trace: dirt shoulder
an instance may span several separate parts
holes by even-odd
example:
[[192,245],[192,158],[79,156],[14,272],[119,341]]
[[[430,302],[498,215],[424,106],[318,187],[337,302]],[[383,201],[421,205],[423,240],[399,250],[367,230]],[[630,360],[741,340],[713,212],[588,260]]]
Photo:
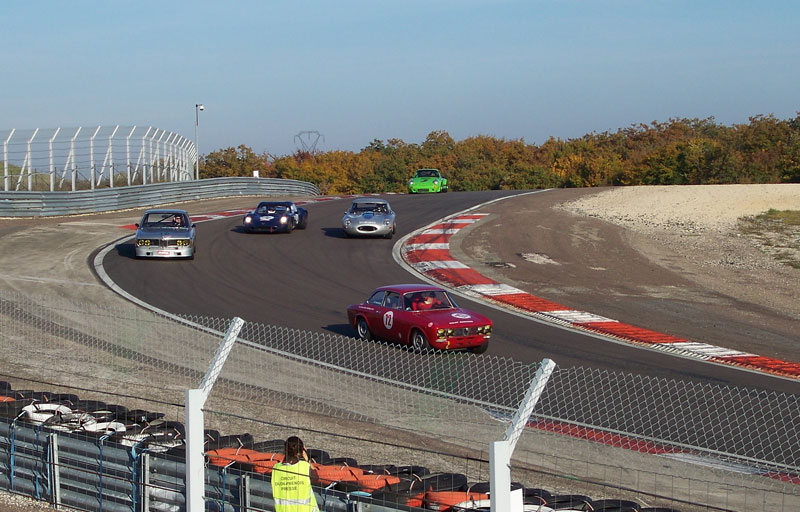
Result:
[[574,309],[593,312],[622,322],[697,341],[791,361],[800,361],[800,270],[778,261],[760,241],[737,230],[738,219],[772,209],[800,209],[800,185],[739,185],[552,190],[497,202],[481,210],[493,214],[465,230],[451,242],[451,250],[456,258],[494,279]]

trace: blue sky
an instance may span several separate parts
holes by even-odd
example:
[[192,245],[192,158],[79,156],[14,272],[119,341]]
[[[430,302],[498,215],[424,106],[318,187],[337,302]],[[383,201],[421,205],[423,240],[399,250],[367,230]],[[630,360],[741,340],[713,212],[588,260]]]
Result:
[[550,136],[564,139],[672,117],[714,117],[722,124],[744,123],[753,115],[771,113],[782,119],[794,117],[800,109],[800,3],[725,1],[541,1],[415,0],[389,1],[219,1],[37,2],[8,0],[0,3],[1,30],[0,129],[92,125],[151,125],[194,138],[195,103],[204,103],[199,126],[200,153],[245,143],[259,153],[290,154],[300,145],[294,136],[303,130],[322,133],[317,149],[358,151],[375,139],[398,138],[410,143],[422,143],[429,132],[443,129],[457,140],[480,134],[541,144]]

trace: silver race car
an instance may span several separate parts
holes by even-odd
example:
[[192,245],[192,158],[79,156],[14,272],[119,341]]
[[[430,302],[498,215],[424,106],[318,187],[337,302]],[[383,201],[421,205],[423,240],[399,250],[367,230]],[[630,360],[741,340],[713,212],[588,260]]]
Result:
[[136,224],[137,230],[134,241],[136,258],[184,258],[193,259],[195,252],[195,227],[186,211],[169,209],[154,209],[145,211],[140,222]]
[[342,219],[342,228],[345,236],[382,236],[386,238],[392,238],[396,230],[395,215],[387,200],[376,198],[358,198],[353,201],[351,206]]

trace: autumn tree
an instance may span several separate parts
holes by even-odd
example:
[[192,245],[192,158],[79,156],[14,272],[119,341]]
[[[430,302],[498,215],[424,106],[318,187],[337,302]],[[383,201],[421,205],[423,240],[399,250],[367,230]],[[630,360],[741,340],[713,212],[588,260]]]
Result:
[[261,172],[267,170],[270,166],[265,157],[256,155],[252,149],[244,145],[239,145],[238,148],[231,147],[210,153],[200,160],[200,177],[203,178],[249,176],[253,176],[253,171],[259,171],[260,176],[265,177]]
[[613,132],[591,133],[572,139],[549,138],[539,145],[480,134],[457,142],[445,131],[431,131],[420,145],[398,139],[374,140],[358,152],[340,151],[318,152],[298,151],[291,155],[270,159],[267,154],[258,156],[245,146],[216,151],[202,161],[201,176],[249,176],[255,168],[264,175],[313,182],[324,194],[384,192],[405,192],[408,178],[419,168],[431,167],[440,169],[452,190],[519,189],[554,187],[591,187],[615,185],[679,185],[683,184],[800,182],[800,118],[800,114],[789,120],[780,120],[771,115],[751,117],[748,123],[724,127],[713,119],[670,119],[665,122],[639,123]]

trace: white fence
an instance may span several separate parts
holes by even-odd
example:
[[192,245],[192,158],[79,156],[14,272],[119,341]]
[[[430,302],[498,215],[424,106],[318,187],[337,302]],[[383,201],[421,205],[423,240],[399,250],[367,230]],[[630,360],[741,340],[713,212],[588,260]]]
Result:
[[84,188],[110,187],[168,181],[184,181],[193,179],[194,168],[198,155],[194,142],[176,133],[153,126],[110,126],[20,129],[0,130],[0,137],[2,141],[3,191],[38,190],[60,191]]

